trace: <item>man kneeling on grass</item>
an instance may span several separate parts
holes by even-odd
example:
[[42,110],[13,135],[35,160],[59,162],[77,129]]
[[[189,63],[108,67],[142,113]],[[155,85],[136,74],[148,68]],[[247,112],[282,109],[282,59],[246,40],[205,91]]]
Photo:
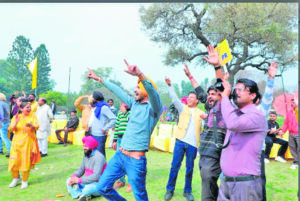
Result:
[[83,160],[80,166],[76,172],[67,180],[67,185],[68,191],[71,195],[73,199],[79,199],[79,201],[85,201],[90,199],[92,195],[95,196],[100,196],[100,193],[95,191],[96,185],[103,170],[105,163],[106,165],[105,158],[97,149],[98,143],[92,136],[87,136],[82,139],[83,144],[84,156]]

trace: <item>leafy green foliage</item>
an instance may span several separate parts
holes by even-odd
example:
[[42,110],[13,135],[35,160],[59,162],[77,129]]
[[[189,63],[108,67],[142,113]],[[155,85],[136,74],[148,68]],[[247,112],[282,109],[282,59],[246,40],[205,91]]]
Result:
[[206,47],[210,44],[216,45],[225,39],[228,40],[233,58],[227,65],[228,70],[232,78],[239,71],[248,68],[254,68],[266,72],[271,61],[277,61],[282,68],[281,72],[296,65],[298,57],[298,34],[297,30],[298,20],[297,16],[298,4],[288,3],[229,3],[209,4],[197,3],[199,4],[187,3],[156,3],[148,6],[140,8],[140,16],[142,23],[143,29],[153,41],[162,44],[168,48],[165,56],[164,63],[173,66],[184,61],[192,61],[202,67],[204,62],[202,57],[207,54]]
[[49,55],[48,51],[45,45],[43,44],[42,44],[35,50],[34,55],[35,58],[37,55],[38,60],[38,64],[37,69],[38,69],[37,76],[38,74],[37,87],[37,94],[45,93],[46,92],[53,89],[54,85],[50,77],[51,68]]
[[65,106],[67,101],[67,95],[64,94],[60,92],[54,91],[49,91],[47,92],[39,95],[39,97],[47,98],[46,99],[48,104],[49,104],[53,101],[55,101],[56,105],[59,106]]
[[31,87],[32,76],[27,66],[34,58],[36,55],[38,58],[38,67],[37,94],[46,92],[53,89],[54,85],[54,81],[49,78],[51,69],[49,55],[46,45],[42,44],[34,51],[28,39],[21,35],[22,36],[17,36],[14,42],[6,60],[0,62],[1,74],[0,72],[1,77],[0,82],[4,92],[5,92],[9,95],[16,91],[25,91],[27,94],[36,92]]

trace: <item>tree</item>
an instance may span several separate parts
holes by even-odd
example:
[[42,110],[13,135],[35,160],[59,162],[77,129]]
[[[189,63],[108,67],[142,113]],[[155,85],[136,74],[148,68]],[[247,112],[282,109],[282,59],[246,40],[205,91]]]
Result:
[[[88,70],[86,70],[82,76],[82,80],[85,82],[81,85],[80,95],[86,94],[88,95],[92,95],[93,91],[97,90],[103,93],[106,102],[109,98],[114,100],[114,106],[115,108],[119,108],[121,104],[121,100],[113,93],[103,86],[100,82],[96,82],[87,78]],[[110,67],[99,67],[95,69],[93,69],[94,73],[105,80],[107,80],[119,86],[120,87],[129,94],[133,94],[132,93],[125,89],[119,81],[110,79],[112,77],[113,73],[113,69]]]
[[[90,94],[96,89],[100,88],[101,85],[100,82],[96,82],[87,78],[88,70],[87,70],[83,73],[82,77],[83,83],[81,86],[80,94]],[[108,79],[110,76],[112,72],[112,68],[110,67],[100,67],[92,70],[96,73],[95,74],[104,79]]]
[[187,97],[189,92],[194,91],[194,89],[191,83],[189,82],[191,81],[186,81],[182,80],[181,83],[181,96],[183,97]]
[[13,92],[10,87],[8,77],[9,70],[12,66],[5,60],[0,60],[0,91],[1,92],[5,94],[7,96],[11,95]]
[[46,99],[48,104],[49,104],[53,101],[55,101],[56,105],[59,106],[65,106],[66,104],[67,99],[67,95],[60,92],[54,91],[49,91],[45,93],[39,95],[39,97],[42,97]]
[[31,92],[32,92],[31,88],[31,84],[32,76],[28,68],[27,69],[27,64],[32,61],[33,57],[33,51],[28,39],[23,36],[17,36],[14,42],[13,41],[12,49],[9,53],[8,56],[7,61],[11,67],[7,70],[7,80],[9,81],[8,86],[12,91],[25,91],[26,93]]
[[33,56],[38,58],[37,75],[38,80],[37,81],[37,94],[45,93],[46,92],[53,89],[54,86],[52,81],[50,78],[50,70],[51,72],[50,60],[48,51],[45,45],[43,44],[41,44],[35,51]]
[[[296,28],[298,24],[297,17],[298,4],[288,3],[230,3],[208,4],[194,4],[190,3],[184,4],[153,4],[147,8],[143,7],[140,8],[140,13],[143,29],[150,37],[152,41],[165,45],[168,49],[164,60],[164,64],[173,66],[184,61],[193,61],[199,64],[203,64],[202,56],[207,54],[206,47],[210,44],[216,45],[227,38],[233,58],[227,65],[228,70],[232,78],[239,71],[248,68],[254,68],[266,72],[271,61],[277,61],[282,68],[282,72],[291,67],[296,66],[298,49],[297,40],[298,33]],[[233,79],[230,80],[232,85]]]

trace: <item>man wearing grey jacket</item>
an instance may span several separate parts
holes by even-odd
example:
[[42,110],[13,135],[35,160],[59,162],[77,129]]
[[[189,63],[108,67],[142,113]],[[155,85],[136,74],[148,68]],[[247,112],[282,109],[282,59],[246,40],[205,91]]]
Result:
[[89,199],[91,195],[96,196],[101,196],[96,190],[96,185],[98,181],[100,176],[105,168],[106,162],[104,156],[97,150],[98,142],[91,136],[87,136],[82,139],[83,144],[84,154],[83,160],[79,168],[74,173],[71,177],[67,179],[67,185],[68,191],[73,199],[79,199],[79,201],[84,201]]

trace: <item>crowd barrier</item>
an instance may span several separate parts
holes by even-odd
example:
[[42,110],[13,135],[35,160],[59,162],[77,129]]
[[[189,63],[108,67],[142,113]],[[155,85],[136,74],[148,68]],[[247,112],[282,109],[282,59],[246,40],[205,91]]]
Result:
[[[150,148],[155,148],[162,151],[172,153],[175,145],[175,140],[174,133],[176,132],[177,126],[178,125],[164,124],[159,124],[161,125],[155,127],[152,133],[150,143]],[[83,138],[85,134],[85,130],[81,128],[81,122],[80,122],[78,127],[74,132],[70,132],[68,136],[68,142],[69,142],[75,145],[82,145],[82,138]],[[56,129],[61,129],[65,127],[67,123],[67,120],[53,120],[52,124],[50,125],[52,126],[51,130],[51,134],[48,138],[48,142],[51,143],[58,143],[55,132]],[[270,158],[275,158],[281,145],[277,144],[273,144],[273,146],[270,154]],[[287,153],[286,151],[285,158],[288,159],[293,159],[293,158],[289,149],[288,147]],[[287,131],[283,136],[283,139],[288,140],[289,134]],[[106,142],[106,147],[108,147],[109,138],[109,134],[108,133],[108,138]],[[63,139],[64,137],[64,132],[59,133]]]

